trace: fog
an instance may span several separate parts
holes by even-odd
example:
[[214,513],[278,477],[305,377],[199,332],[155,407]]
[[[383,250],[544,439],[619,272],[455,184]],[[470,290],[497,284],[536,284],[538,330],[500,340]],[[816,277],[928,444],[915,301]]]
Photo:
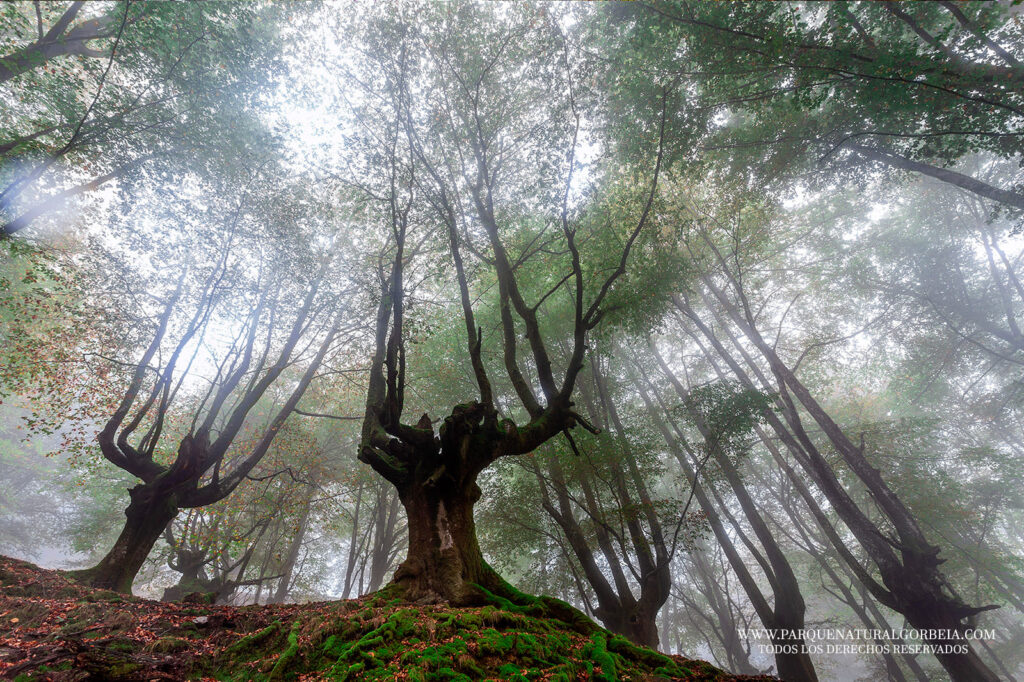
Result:
[[1024,430],[1024,34],[1008,8],[996,3],[332,3],[137,3],[9,2],[0,14],[0,412],[0,554],[75,573],[82,583],[160,600],[210,592],[219,603],[242,605],[350,599],[398,582],[412,603],[462,603],[473,589],[553,595],[637,644],[708,661],[730,672],[803,680],[1001,680],[1024,675]]

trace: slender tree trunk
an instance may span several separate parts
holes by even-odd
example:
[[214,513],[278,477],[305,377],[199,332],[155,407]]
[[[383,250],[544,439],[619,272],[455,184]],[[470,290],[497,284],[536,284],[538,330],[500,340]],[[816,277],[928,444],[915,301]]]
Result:
[[[764,551],[764,559],[751,544],[751,550],[759,560],[770,583],[774,598],[774,604],[771,627],[796,632],[804,630],[805,603],[795,575],[784,553],[767,525],[763,513],[745,486],[738,471],[728,456],[717,443],[716,438],[700,414],[693,410],[689,410],[691,417],[705,441],[706,445],[737,499],[750,527]],[[787,657],[785,670],[779,661],[779,673],[784,675],[785,679],[817,679],[810,657],[806,653]],[[686,404],[689,394],[652,344],[651,351],[660,368],[672,385],[679,398]],[[806,651],[802,638],[794,641],[800,649]],[[694,467],[693,475],[700,475]],[[733,518],[729,515],[730,520],[738,527]]]
[[[614,590],[595,558],[593,550],[573,512],[573,505],[565,479],[565,474],[557,461],[553,459],[548,463],[548,475],[545,479],[536,472],[542,495],[542,506],[561,529],[569,545],[581,566],[588,583],[595,594],[597,603],[593,613],[607,628],[641,645],[657,648],[659,642],[656,621],[658,609],[664,600],[655,599],[654,591],[660,578],[656,569],[647,572],[641,585],[641,596],[639,600],[633,594],[605,523],[603,509],[585,472],[579,472],[577,479],[584,491],[583,502],[586,515],[595,520],[597,543],[608,565],[606,570],[612,574]],[[630,505],[629,493],[623,489],[620,479],[617,487],[619,504]],[[557,508],[550,497],[549,487],[554,494]],[[621,470],[611,475],[621,479]],[[639,548],[638,553],[646,550]]]
[[[781,506],[787,513],[791,522],[791,527],[796,530],[803,542],[797,544],[818,562],[820,567],[838,591],[838,594],[825,588],[829,592],[848,605],[868,631],[888,629],[889,625],[880,612],[875,607],[865,588],[857,583],[855,576],[843,562],[837,562],[839,570],[844,572],[850,584],[832,568],[827,542],[817,535],[809,524],[805,524],[798,511],[793,504],[792,491],[781,486],[772,485],[766,481],[761,481],[767,488],[773,490]],[[906,678],[892,653],[881,653],[890,680],[894,682],[904,682]],[[903,658],[921,682],[927,682],[927,678],[912,656],[904,652]],[[854,594],[854,587],[859,587],[859,596]]]
[[866,158],[903,170],[920,173],[953,185],[996,202],[1024,210],[1024,196],[1014,192],[998,188],[966,175],[951,170],[912,160],[889,151],[854,144],[847,146]]
[[278,583],[276,590],[271,600],[274,603],[284,603],[291,587],[292,576],[302,545],[305,536],[312,507],[311,503],[314,487],[310,484],[304,497],[304,503],[302,515],[295,533],[291,540],[284,564],[282,568],[282,576]]
[[400,501],[396,495],[390,494],[387,488],[382,487],[378,493],[375,509],[375,520],[374,527],[375,539],[370,559],[370,573],[367,591],[374,592],[382,585],[397,549],[395,546],[397,541],[396,524],[399,512]]
[[760,673],[749,660],[749,652],[743,648],[733,613],[729,607],[728,601],[721,596],[725,590],[717,583],[711,564],[705,555],[705,547],[699,547],[692,552],[696,576],[699,580],[699,590],[704,594],[717,622],[715,633],[723,648],[730,670],[739,674],[754,675]]
[[357,543],[358,527],[364,491],[364,486],[361,482],[357,490],[355,505],[353,513],[352,527],[352,531],[349,538],[349,545],[344,582],[343,599],[349,599],[351,595],[356,575]]

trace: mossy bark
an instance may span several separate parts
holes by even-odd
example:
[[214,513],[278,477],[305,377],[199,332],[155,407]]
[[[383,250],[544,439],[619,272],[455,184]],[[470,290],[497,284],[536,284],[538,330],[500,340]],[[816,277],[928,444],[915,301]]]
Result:
[[[499,589],[504,583],[483,559],[476,536],[473,509],[481,493],[470,467],[460,466],[458,462],[450,461],[435,467],[419,467],[409,483],[399,489],[399,496],[408,517],[409,541],[408,555],[394,574],[394,582],[404,587],[409,600],[445,601],[457,604],[469,604],[480,596],[472,585],[479,585],[491,590]],[[470,463],[475,457],[464,458],[463,464]]]
[[659,645],[659,639],[656,620],[657,616],[657,610],[651,611],[639,603],[631,610],[617,610],[612,612],[600,610],[595,614],[607,628],[626,637],[631,641],[639,645],[657,649]]
[[126,518],[125,525],[113,547],[95,567],[72,573],[76,579],[93,587],[131,594],[132,583],[156,542],[166,527],[179,511],[174,495],[140,483],[129,491],[131,501],[125,512]]

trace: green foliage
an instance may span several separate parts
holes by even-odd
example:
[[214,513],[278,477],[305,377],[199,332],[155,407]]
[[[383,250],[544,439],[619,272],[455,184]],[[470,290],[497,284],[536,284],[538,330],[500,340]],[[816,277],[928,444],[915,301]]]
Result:
[[708,433],[707,438],[723,449],[742,449],[754,426],[763,422],[763,411],[773,409],[773,397],[760,391],[744,388],[736,382],[720,381],[696,388],[691,391],[684,406],[685,413],[693,419],[699,419],[705,426]]
[[[981,150],[1007,159],[1022,153],[1013,122],[1021,107],[1021,64],[1010,59],[981,60],[977,55],[990,49],[983,39],[1008,47],[1021,40],[1020,27],[1001,6],[980,4],[961,8],[972,27],[965,29],[951,11],[935,3],[894,8],[873,3],[786,4],[768,3],[710,3],[684,8],[668,1],[626,10],[634,38],[621,58],[629,59],[638,43],[671,44],[660,60],[644,64],[667,77],[685,78],[694,92],[693,105],[677,110],[681,128],[693,130],[702,122],[707,129],[702,145],[689,148],[720,155],[736,171],[766,178],[791,177],[819,162],[847,158],[844,145],[863,144],[894,150],[910,158],[947,164]],[[858,172],[837,162],[834,169],[854,180]]]

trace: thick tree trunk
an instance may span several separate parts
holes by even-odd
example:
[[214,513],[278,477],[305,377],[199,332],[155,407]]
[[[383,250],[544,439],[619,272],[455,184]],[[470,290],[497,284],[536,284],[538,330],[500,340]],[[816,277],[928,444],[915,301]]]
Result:
[[488,600],[480,588],[515,601],[516,596],[506,582],[484,561],[476,536],[473,509],[481,494],[476,480],[481,471],[506,451],[506,427],[483,419],[485,410],[478,402],[455,406],[434,438],[428,415],[423,415],[416,427],[407,427],[410,437],[400,458],[388,459],[364,447],[362,455],[395,486],[407,516],[408,530],[408,554],[396,571],[392,582],[402,587],[406,599],[423,603],[447,602],[456,605],[482,604]]
[[657,625],[657,616],[659,608],[649,606],[637,601],[630,610],[621,609],[606,612],[600,608],[596,609],[595,614],[606,628],[625,637],[637,644],[655,649],[659,649],[659,637]]
[[113,547],[95,567],[74,573],[78,579],[94,587],[130,593],[135,578],[156,542],[166,527],[179,511],[174,495],[156,490],[140,483],[129,491],[131,502],[125,511],[126,519],[125,525]]
[[497,588],[501,580],[483,559],[476,536],[473,514],[473,507],[481,493],[475,481],[452,476],[442,467],[418,472],[411,482],[399,490],[399,496],[408,516],[409,540],[408,556],[395,572],[394,582],[405,587],[407,599],[414,601],[447,601],[454,604],[469,603],[477,594],[469,584],[473,583],[489,589]]

